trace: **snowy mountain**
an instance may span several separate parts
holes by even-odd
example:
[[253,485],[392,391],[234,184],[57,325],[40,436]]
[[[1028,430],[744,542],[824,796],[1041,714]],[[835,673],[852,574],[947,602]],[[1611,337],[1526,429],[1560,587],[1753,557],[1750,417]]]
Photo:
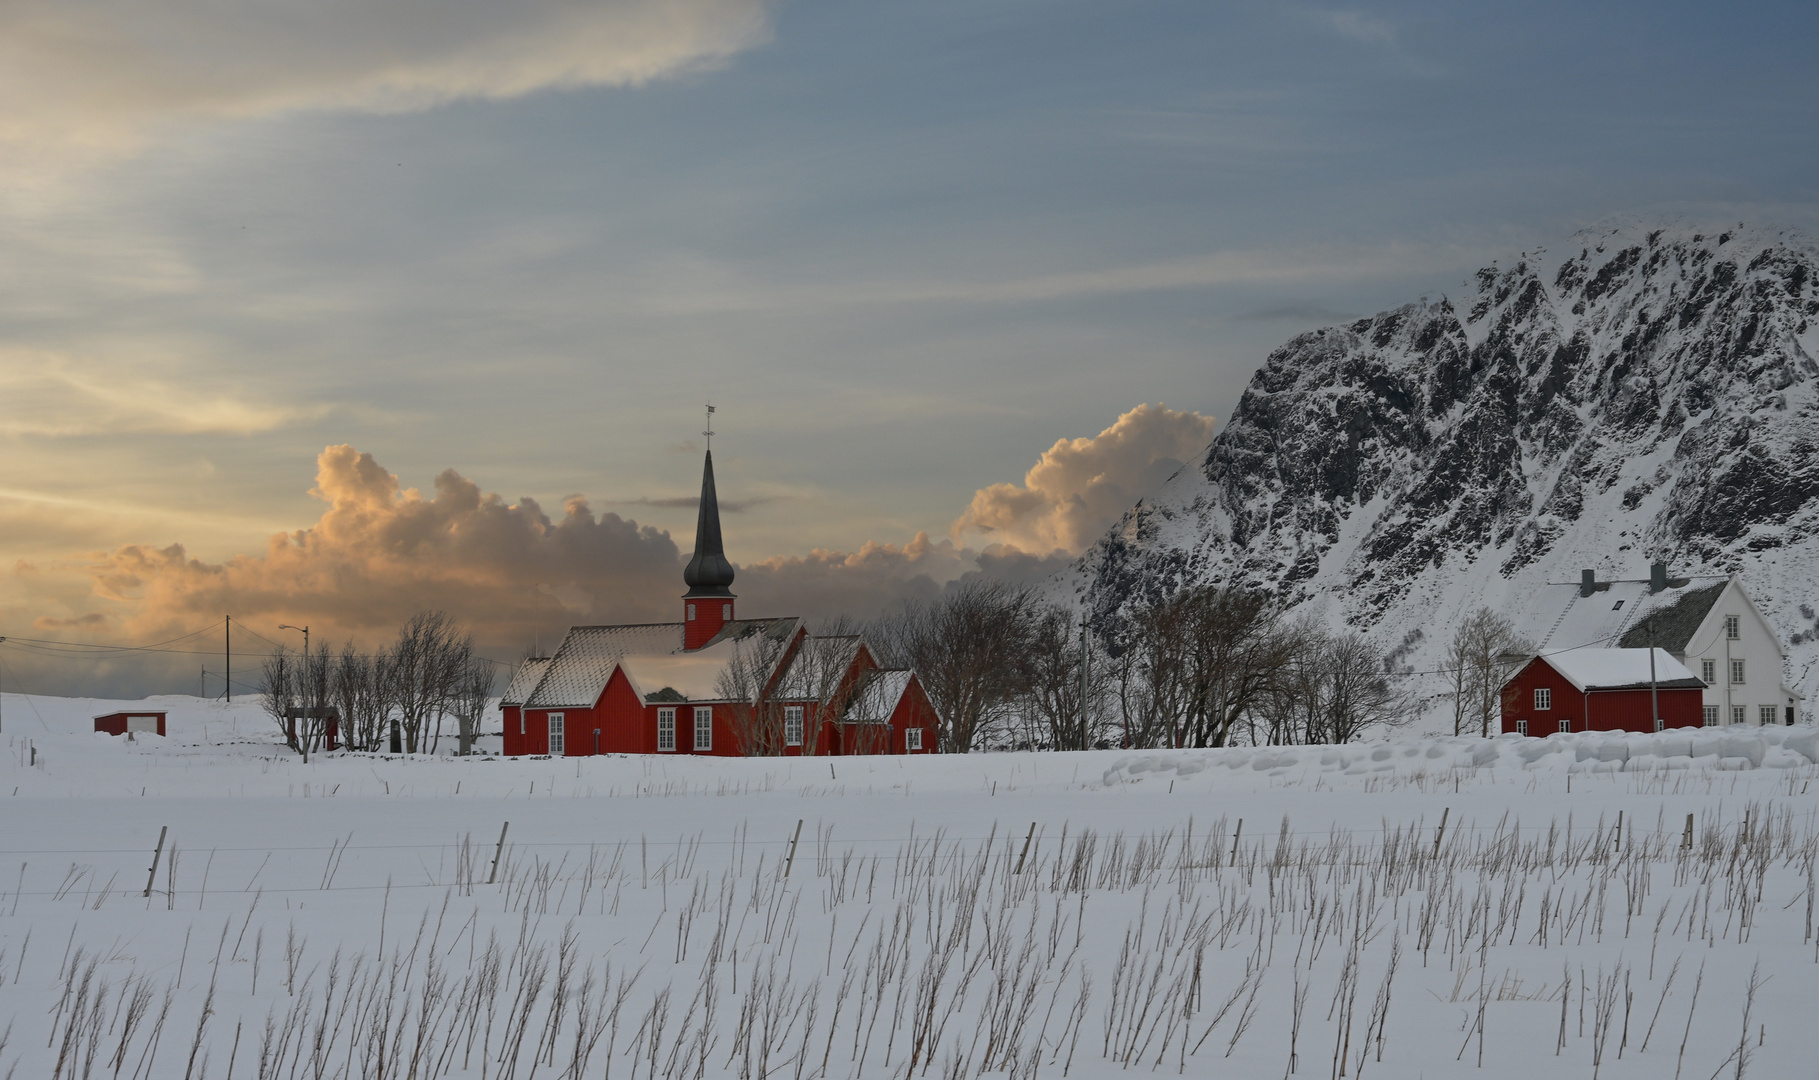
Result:
[[1270,354],[1202,460],[1181,469],[1087,552],[1053,586],[1101,615],[1194,583],[1233,582],[1271,589],[1292,606],[1377,635],[1405,666],[1432,666],[1459,615],[1486,603],[1529,623],[1546,617],[1550,583],[1576,582],[1583,567],[1604,578],[1647,578],[1650,560],[1665,559],[1676,574],[1739,574],[1790,648],[1790,684],[1819,699],[1819,308],[1819,245],[1792,232],[1747,227],[1713,231],[1618,224],[1581,232],[1560,252],[1532,251],[1479,270],[1462,299],[1423,300],[1358,322],[1302,334]]

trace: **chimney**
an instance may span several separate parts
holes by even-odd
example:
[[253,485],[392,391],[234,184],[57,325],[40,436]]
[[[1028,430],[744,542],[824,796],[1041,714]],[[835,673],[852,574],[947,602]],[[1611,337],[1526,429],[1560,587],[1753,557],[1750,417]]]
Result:
[[1594,569],[1583,569],[1579,593],[1581,597],[1591,597],[1597,590],[1597,583]]
[[1651,565],[1651,574],[1649,587],[1650,593],[1659,593],[1664,591],[1669,587],[1667,567],[1666,563],[1657,561]]

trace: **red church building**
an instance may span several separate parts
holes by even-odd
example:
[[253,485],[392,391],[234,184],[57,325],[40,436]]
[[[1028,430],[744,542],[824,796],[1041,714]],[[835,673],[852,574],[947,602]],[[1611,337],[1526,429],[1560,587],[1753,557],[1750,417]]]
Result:
[[694,554],[684,571],[683,620],[675,623],[572,627],[552,657],[527,659],[515,673],[502,699],[506,755],[687,754],[730,756],[916,754],[936,751],[938,723],[934,708],[913,671],[882,668],[860,636],[813,636],[800,617],[739,620],[735,615],[734,570],[724,554],[710,448],[706,456]]
[[1649,732],[1670,728],[1697,727],[1703,725],[1702,702],[1706,684],[1662,648],[1582,648],[1534,657],[1504,685],[1502,693],[1502,732],[1534,736],[1573,731],[1612,731]]

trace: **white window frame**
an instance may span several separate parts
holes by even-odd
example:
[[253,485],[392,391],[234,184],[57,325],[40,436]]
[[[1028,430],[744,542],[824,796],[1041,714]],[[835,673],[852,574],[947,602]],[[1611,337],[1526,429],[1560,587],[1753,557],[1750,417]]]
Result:
[[1745,660],[1738,658],[1733,658],[1730,663],[1730,682],[1734,685],[1741,685],[1745,683]]
[[732,618],[732,603],[727,603],[723,605],[723,613],[722,615],[723,621],[730,621]]
[[920,751],[923,747],[922,740],[923,730],[919,727],[910,727],[905,729],[905,741],[906,751]]
[[1659,732],[1663,731],[1665,727],[1665,722],[1664,718],[1657,716],[1654,720],[1654,731]]
[[1736,725],[1745,724],[1747,719],[1746,706],[1737,705],[1732,707],[1731,714],[1731,724]]
[[696,621],[696,606],[693,602],[686,605],[686,616],[688,621]]
[[712,708],[708,706],[696,706],[694,710],[694,739],[692,748],[695,752],[712,751]]
[[1534,702],[1534,710],[1539,711],[1546,711],[1551,710],[1551,688],[1543,687],[1534,688],[1533,698]]
[[676,748],[676,709],[672,707],[659,708],[657,716],[657,751],[662,752],[674,752]]
[[1559,731],[1562,733],[1571,733],[1571,724],[1570,717],[1562,717],[1559,722]]
[[784,734],[786,746],[802,746],[804,741],[805,727],[805,707],[801,705],[785,705]]
[[1740,617],[1736,615],[1727,615],[1725,618],[1725,629],[1726,637],[1730,640],[1740,640]]
[[1708,686],[1715,685],[1716,681],[1716,660],[1707,658],[1702,660],[1702,679]]
[[1778,707],[1771,705],[1759,706],[1759,716],[1760,726],[1779,726]]
[[553,712],[548,714],[548,744],[547,749],[550,756],[566,756],[565,723],[565,713]]
[[1520,718],[1516,720],[1517,735],[1528,736],[1528,720]]
[[1710,728],[1719,726],[1720,707],[1716,705],[1704,705],[1702,712],[1702,722],[1704,727]]

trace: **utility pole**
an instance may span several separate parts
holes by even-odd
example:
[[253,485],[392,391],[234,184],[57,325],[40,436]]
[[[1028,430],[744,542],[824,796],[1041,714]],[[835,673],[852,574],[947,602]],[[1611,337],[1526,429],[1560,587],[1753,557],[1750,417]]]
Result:
[[[310,677],[309,668],[309,628],[305,626],[300,627],[282,623],[277,629],[289,629],[301,632],[304,638],[303,663],[298,684],[300,692],[298,701],[310,701],[314,699],[307,689],[307,681]],[[287,732],[301,750],[304,762],[308,762],[308,745],[311,731],[306,727],[299,736],[297,724],[292,723]],[[307,712],[315,706],[305,705],[301,707]],[[307,726],[310,718],[306,715],[303,719]]]
[[[5,636],[0,636],[0,644],[3,644],[6,640]],[[0,727],[0,730],[3,730],[3,727]],[[0,697],[4,697],[1,694]]]
[[1650,626],[1650,646],[1649,650],[1650,664],[1650,675],[1651,707],[1654,730],[1661,731],[1664,726],[1659,713],[1655,650],[1655,623],[1651,619]]
[[226,702],[231,705],[231,615],[226,615],[224,634],[224,655],[225,671],[224,682]]

